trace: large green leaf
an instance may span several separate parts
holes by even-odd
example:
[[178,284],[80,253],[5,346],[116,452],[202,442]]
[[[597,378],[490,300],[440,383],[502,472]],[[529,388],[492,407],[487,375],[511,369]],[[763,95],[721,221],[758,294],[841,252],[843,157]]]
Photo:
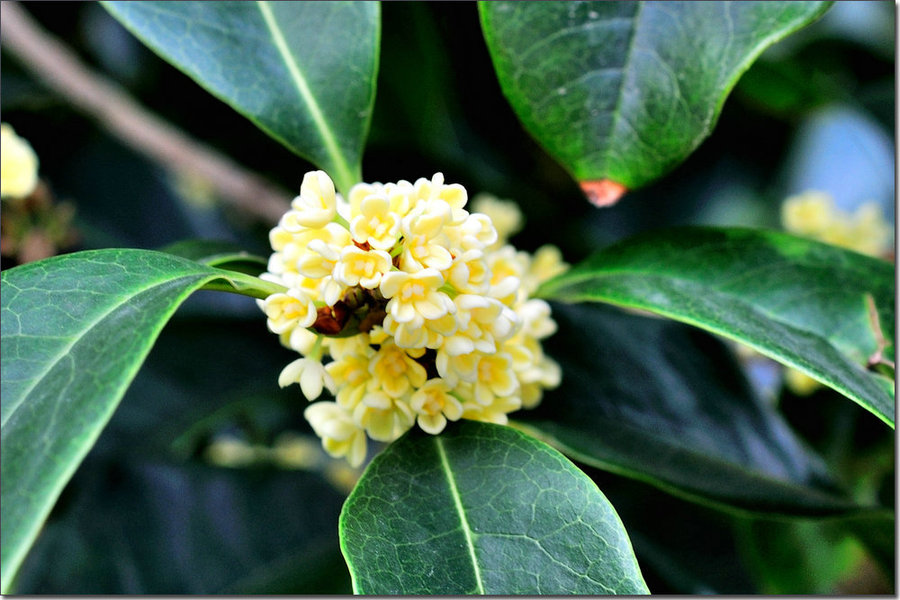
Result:
[[829,5],[824,2],[527,2],[493,1],[479,3],[483,31],[504,93],[527,130],[589,191],[600,195],[594,199],[603,202],[603,188],[596,183],[605,179],[627,188],[639,187],[667,172],[689,155],[712,130],[725,98],[741,74],[766,47],[821,15]]
[[242,274],[224,271],[159,252],[138,250],[96,250],[56,257],[2,271],[0,382],[2,386],[2,448],[1,452],[3,485],[0,489],[0,521],[3,529],[2,550],[2,588],[5,593],[17,569],[60,492],[99,435],[167,320],[190,293],[206,285],[265,297],[266,283]]
[[531,437],[503,426],[465,421],[448,427],[439,437],[411,431],[372,461],[344,506],[340,520],[341,546],[351,571],[356,594],[573,594],[648,593],[625,531],[615,511],[593,482],[559,453]]
[[546,342],[546,352],[560,362],[564,374],[560,388],[547,393],[538,408],[513,414],[514,423],[579,461],[648,482],[684,497],[732,510],[782,514],[842,514],[859,508],[831,481],[820,458],[808,451],[772,406],[756,396],[723,342],[701,331],[671,321],[626,314],[612,307],[591,304],[569,305],[554,303],[552,312],[560,330]]
[[642,309],[689,323],[743,343],[772,358],[797,369],[853,399],[892,427],[894,422],[894,385],[889,378],[866,368],[868,361],[876,356],[881,345],[883,358],[894,360],[894,268],[890,263],[824,244],[780,233],[745,229],[689,228],[646,233],[600,251],[568,272],[546,283],[539,292],[543,297],[568,301],[598,301]]
[[328,172],[344,192],[360,179],[361,157],[375,95],[380,29],[379,2],[156,2],[104,2],[108,10],[148,46],[292,150]]

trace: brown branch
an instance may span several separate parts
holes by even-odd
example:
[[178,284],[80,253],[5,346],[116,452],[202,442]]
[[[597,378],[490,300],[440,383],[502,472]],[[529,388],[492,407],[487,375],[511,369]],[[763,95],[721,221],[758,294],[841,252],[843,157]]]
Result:
[[43,29],[16,2],[4,1],[0,3],[0,43],[48,86],[81,110],[101,123],[111,133],[144,155],[174,172],[190,173],[209,182],[223,200],[267,222],[275,223],[289,207],[290,195],[218,152],[195,141],[171,125],[142,107],[117,85],[89,69],[62,43]]
[[869,357],[867,365],[871,368],[880,364],[885,365],[895,370],[894,362],[884,357],[883,353],[888,344],[881,327],[879,314],[873,296],[867,293],[865,297],[869,319],[877,344],[876,351]]

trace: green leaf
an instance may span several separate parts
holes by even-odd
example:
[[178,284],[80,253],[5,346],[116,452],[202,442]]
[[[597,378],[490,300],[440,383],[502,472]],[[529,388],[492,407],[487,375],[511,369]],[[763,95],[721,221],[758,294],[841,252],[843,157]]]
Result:
[[765,48],[823,14],[829,5],[825,2],[529,2],[493,1],[479,3],[482,27],[503,92],[527,130],[582,184],[607,180],[633,190],[661,176],[686,158],[712,130],[726,97],[742,73]]
[[343,193],[361,179],[361,157],[375,95],[380,29],[379,2],[214,2],[192,1],[174,3],[153,1],[135,2],[103,2],[109,11],[148,46],[293,151],[329,173]]
[[439,437],[411,431],[373,460],[345,504],[340,519],[341,546],[353,577],[354,591],[361,594],[610,594],[648,593],[627,536],[613,508],[591,480],[556,451],[526,435],[503,426],[465,421],[450,426]]
[[511,415],[517,425],[583,463],[642,480],[683,497],[738,512],[814,515],[841,514],[860,509],[831,481],[820,458],[807,449],[771,405],[756,396],[723,342],[698,330],[670,321],[626,314],[611,307],[588,304],[570,306],[554,303],[552,312],[560,330],[546,342],[546,352],[561,364],[563,375],[561,387],[546,393],[539,407]]
[[2,283],[0,382],[2,386],[2,486],[0,490],[0,520],[4,533],[2,541],[2,588],[5,593],[17,569],[60,492],[99,435],[167,320],[190,293],[206,285],[253,295],[253,278],[242,274],[223,271],[160,252],[137,250],[96,250],[60,256],[3,271],[0,276]]
[[257,275],[267,270],[268,262],[265,258],[245,252],[240,246],[231,242],[215,240],[195,239],[187,239],[170,244],[160,249],[160,251],[178,256],[207,265]]
[[546,283],[538,292],[542,297],[568,301],[597,301],[646,310],[697,326],[743,343],[778,361],[795,368],[849,397],[893,427],[894,395],[891,379],[866,368],[867,361],[876,355],[882,337],[884,358],[894,361],[894,268],[890,263],[828,245],[775,232],[744,229],[718,229],[690,227],[647,233],[602,250],[567,272]]

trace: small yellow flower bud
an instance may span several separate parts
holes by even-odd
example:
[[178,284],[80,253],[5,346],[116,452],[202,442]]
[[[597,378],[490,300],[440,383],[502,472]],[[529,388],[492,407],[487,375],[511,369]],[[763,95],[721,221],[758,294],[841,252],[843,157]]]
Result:
[[0,197],[7,198],[23,198],[31,194],[37,185],[38,179],[38,157],[28,142],[16,134],[13,128],[4,122],[0,126]]

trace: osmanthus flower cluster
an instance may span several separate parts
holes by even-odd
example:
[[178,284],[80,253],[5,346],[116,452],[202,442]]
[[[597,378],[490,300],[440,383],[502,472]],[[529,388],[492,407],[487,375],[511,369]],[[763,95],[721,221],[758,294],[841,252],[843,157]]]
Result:
[[540,340],[557,330],[546,301],[529,297],[543,281],[567,268],[555,247],[545,245],[532,256],[505,243],[522,219],[514,205],[493,199],[484,200],[485,213],[467,212],[467,191],[459,184],[445,184],[441,173],[412,182],[357,184],[343,200],[324,171],[307,172],[292,206],[269,235],[273,250],[264,278],[288,288],[259,302],[271,331],[280,335],[281,343],[303,355],[283,369],[278,382],[283,387],[297,382],[308,401],[316,400],[327,387],[335,400],[312,403],[304,413],[328,453],[359,466],[366,456],[367,438],[390,443],[416,424],[431,435],[441,432],[449,421],[466,418],[505,424],[509,412],[538,405],[544,390],[559,385],[561,374],[558,365],[543,352]]

